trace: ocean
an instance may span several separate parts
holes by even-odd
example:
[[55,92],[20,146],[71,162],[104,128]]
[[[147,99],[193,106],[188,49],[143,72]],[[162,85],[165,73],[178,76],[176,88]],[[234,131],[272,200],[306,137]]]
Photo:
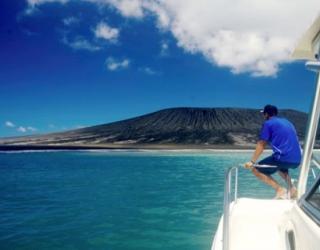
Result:
[[[131,250],[154,250],[158,249],[175,250],[209,250],[223,209],[224,173],[227,168],[250,160],[252,152],[226,151],[106,151],[64,151],[0,153],[0,250],[29,249],[59,249],[63,250],[82,249]],[[244,169],[239,172],[239,196],[272,198],[274,194],[270,188],[261,183],[248,171]]]

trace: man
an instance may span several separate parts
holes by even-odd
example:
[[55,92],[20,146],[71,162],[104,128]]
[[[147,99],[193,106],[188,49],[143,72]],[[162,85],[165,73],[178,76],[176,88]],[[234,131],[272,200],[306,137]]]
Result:
[[[278,183],[271,175],[278,171],[279,175],[287,182],[290,190],[290,197],[295,198],[297,191],[291,182],[291,178],[289,174],[289,168],[293,169],[298,167],[301,161],[301,150],[295,128],[292,123],[285,119],[277,117],[278,111],[277,107],[270,105],[266,105],[262,111],[265,121],[262,127],[259,140],[257,143],[255,151],[250,162],[245,163],[245,167],[252,170],[253,174],[261,180],[276,190],[276,199],[285,199],[288,191]],[[258,165],[271,165],[276,167],[254,167],[259,157],[262,153],[268,142],[272,148],[274,154],[258,162]]]

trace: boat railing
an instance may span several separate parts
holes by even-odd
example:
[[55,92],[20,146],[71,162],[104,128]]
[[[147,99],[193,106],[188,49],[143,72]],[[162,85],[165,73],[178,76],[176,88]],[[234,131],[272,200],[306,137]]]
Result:
[[[225,175],[225,179],[224,200],[224,205],[223,226],[223,250],[229,250],[229,241],[230,229],[229,231],[230,223],[230,206],[232,202],[236,203],[238,198],[238,171],[240,167],[241,166],[235,166],[237,167],[232,167],[227,170]],[[233,178],[231,177],[234,177],[234,195],[232,195],[232,182]]]
[[[223,224],[223,230],[222,245],[223,245],[222,249],[225,250],[229,250],[230,232],[230,217],[231,207],[232,201],[234,206],[237,202],[238,198],[238,176],[239,170],[242,166],[240,165],[238,166],[231,167],[226,171],[225,178],[224,199],[224,203]],[[254,167],[261,167],[272,168],[277,166],[254,164]],[[316,163],[320,170],[320,163],[315,158]],[[289,183],[287,183],[287,184],[289,188]],[[233,182],[234,179],[234,184]],[[232,193],[233,190],[233,195]]]

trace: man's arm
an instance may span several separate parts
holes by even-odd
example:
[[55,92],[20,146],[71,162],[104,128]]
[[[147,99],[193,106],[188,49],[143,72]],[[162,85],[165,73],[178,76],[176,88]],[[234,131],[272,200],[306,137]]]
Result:
[[262,140],[261,140],[257,142],[256,148],[251,160],[251,161],[255,163],[258,159],[259,157],[263,152],[267,143],[266,141]]
[[257,143],[255,151],[251,159],[251,161],[250,161],[246,163],[245,162],[245,167],[248,168],[252,168],[253,164],[255,164],[259,157],[263,152],[267,143],[267,142],[263,140],[259,140]]

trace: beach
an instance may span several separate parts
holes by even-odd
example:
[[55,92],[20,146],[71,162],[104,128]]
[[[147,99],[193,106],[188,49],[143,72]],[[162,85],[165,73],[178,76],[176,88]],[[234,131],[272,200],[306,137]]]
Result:
[[73,145],[75,144],[53,145],[37,145],[33,144],[27,145],[26,144],[20,145],[0,144],[0,151],[8,151],[31,150],[86,150],[121,149],[125,150],[128,149],[137,150],[141,149],[152,150],[253,150],[255,147],[251,145],[247,146],[229,145],[182,145],[165,144],[167,145],[161,144],[137,144],[139,145],[132,144],[124,145],[126,144],[119,145],[121,144],[110,144],[92,145],[82,144]]

